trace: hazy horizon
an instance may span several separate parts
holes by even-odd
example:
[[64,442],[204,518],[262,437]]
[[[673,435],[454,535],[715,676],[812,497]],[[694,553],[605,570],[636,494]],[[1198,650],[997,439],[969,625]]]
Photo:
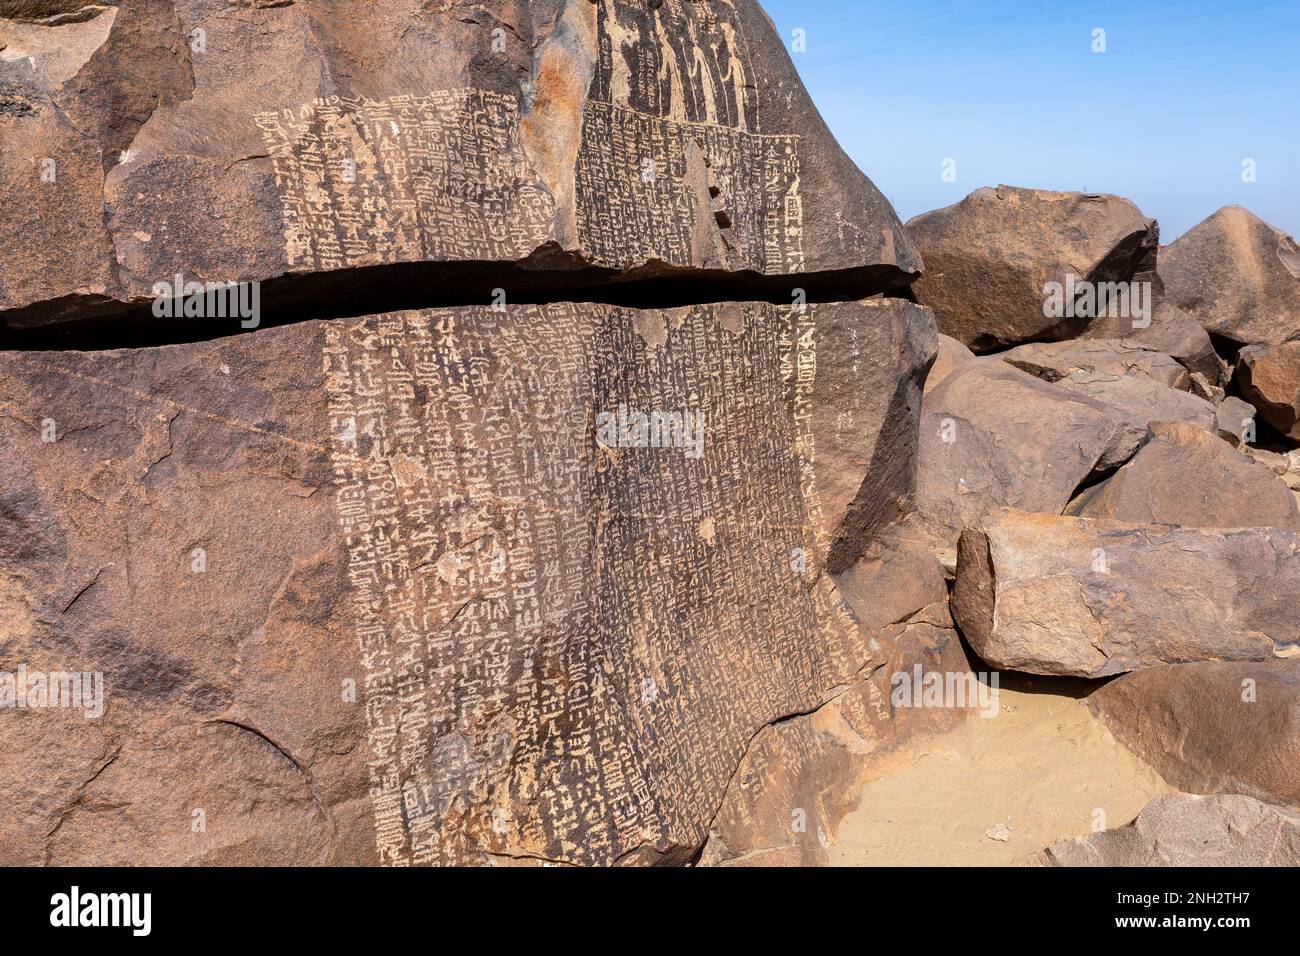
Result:
[[[1059,2],[1045,8],[1027,0],[990,3],[971,0],[886,0],[866,6],[859,0],[760,0],[780,31],[814,102],[847,153],[892,202],[903,220],[954,203],[979,187],[1000,185],[1116,194],[1128,198],[1161,224],[1162,243],[1169,243],[1225,205],[1241,205],[1293,236],[1300,231],[1300,5],[1290,0],[1263,0],[1231,9],[1207,2],[1129,4],[1105,0]],[[1254,160],[1255,182],[1243,182],[1244,161]],[[1105,52],[1093,52],[1097,29],[1105,30]],[[805,51],[792,50],[796,29],[804,30]],[[941,174],[948,159],[957,178],[945,182]]]

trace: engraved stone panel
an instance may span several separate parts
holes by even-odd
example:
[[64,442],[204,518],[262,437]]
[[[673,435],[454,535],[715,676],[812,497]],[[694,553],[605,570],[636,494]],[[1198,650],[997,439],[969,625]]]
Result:
[[518,104],[511,96],[473,90],[451,90],[423,96],[404,95],[377,102],[358,97],[331,96],[300,108],[260,114],[256,117],[274,164],[276,185],[283,205],[285,238],[289,263],[294,269],[326,270],[422,259],[509,260],[524,257],[546,240],[554,219],[554,201],[533,181],[521,141]]
[[[522,298],[640,279],[790,277],[790,289],[821,283],[828,295],[862,298],[912,282],[922,264],[887,201],[839,148],[803,88],[782,40],[754,0],[636,2],[568,0],[480,5],[471,19],[458,6],[403,0],[245,6],[126,0],[86,24],[87,59],[59,55],[55,26],[32,59],[7,64],[21,106],[0,122],[0,192],[22,210],[0,222],[0,255],[10,266],[0,284],[0,331],[147,324],[160,281],[265,282],[265,323],[354,314],[433,302],[413,295],[375,301],[393,280],[446,292],[438,301],[485,301],[502,284]],[[203,35],[202,55],[181,38]],[[783,281],[754,290],[765,298]],[[487,266],[507,265],[499,280]]]
[[[298,324],[194,345],[91,353],[0,354],[0,604],[9,623],[3,661],[103,671],[108,696],[103,719],[50,722],[19,713],[1,729],[0,862],[300,862],[416,864],[552,860],[576,863],[687,861],[697,853],[747,746],[766,723],[814,708],[871,668],[874,652],[824,569],[865,489],[900,503],[911,498],[910,477],[891,465],[898,435],[914,434],[921,382],[934,350],[933,317],[910,303],[881,301],[792,308],[734,303],[660,311],[571,304],[443,309]],[[57,423],[54,442],[42,441],[44,418]],[[195,810],[205,811],[206,830],[192,830]]]
[[[375,317],[351,329],[326,327],[327,380],[340,516],[367,679],[371,777],[381,855],[388,863],[461,862],[486,852],[605,863],[639,849],[659,854],[690,847],[701,837],[699,809],[716,802],[754,728],[855,671],[866,649],[820,567],[829,543],[821,527],[807,401],[815,373],[814,317],[768,306],[739,307],[733,332],[708,307],[640,314],[626,310],[549,306],[529,309],[533,322],[483,309]],[[685,448],[605,447],[592,438],[601,409],[702,414],[703,443]],[[791,557],[808,555],[801,572]]]

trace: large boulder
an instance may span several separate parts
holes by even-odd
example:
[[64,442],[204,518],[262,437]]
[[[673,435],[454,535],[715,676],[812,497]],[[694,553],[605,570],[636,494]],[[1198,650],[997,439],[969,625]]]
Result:
[[90,720],[78,709],[0,711],[0,862],[8,864],[686,862],[698,852],[743,754],[764,725],[817,708],[879,662],[825,568],[865,498],[906,508],[912,493],[899,435],[916,433],[921,385],[936,348],[931,314],[898,299],[793,308],[743,302],[657,311],[573,304],[432,310],[291,325],[203,343],[101,352],[0,353],[0,673],[102,673],[103,715]]
[[941,550],[955,548],[959,534],[993,509],[1009,506],[1028,511],[1061,514],[1086,479],[1114,469],[1128,459],[1144,440],[1146,431],[1117,410],[1083,395],[1040,380],[995,358],[983,357],[963,365],[924,397],[920,435],[916,506],[936,536]]
[[1047,866],[1134,867],[1172,866],[1181,867],[1223,867],[1300,866],[1300,815],[1242,795],[1201,796],[1176,794],[1154,798],[1130,825],[1049,847],[1041,855],[1039,861]]
[[724,297],[699,291],[703,281],[791,301],[799,291],[868,294],[907,284],[922,262],[886,200],[836,144],[800,82],[779,35],[756,1],[632,3],[621,0],[505,0],[472,7],[408,0],[230,4],[227,0],[122,0],[113,4],[76,4],[80,22],[54,22],[8,4],[18,23],[0,68],[0,260],[0,308],[8,332],[59,323],[78,331],[150,324],[160,282],[265,282],[260,308],[267,323],[456,302],[491,302],[499,288],[514,302],[621,282],[672,280],[658,292],[685,302]]
[[1295,654],[1300,641],[1300,532],[1275,529],[1196,529],[1027,513],[1006,509],[985,516],[978,527],[962,533],[958,551],[952,614],[975,652],[995,667],[1049,675],[1103,677],[1157,664],[1209,660],[1264,661]]
[[1179,422],[1153,423],[1148,440],[1134,458],[1106,481],[1087,490],[1066,511],[1079,517],[1113,519],[1134,523],[1168,524],[1202,528],[1276,527],[1300,531],[1300,511],[1288,486],[1268,467],[1231,447],[1226,441],[1198,427]]
[[1253,662],[1208,662],[1153,666],[1115,679],[1089,697],[1089,706],[1104,719],[1117,738],[1154,767],[1175,787],[1197,793],[1244,793],[1269,802],[1300,806],[1300,659]]
[[1228,206],[1213,214],[1160,252],[1159,271],[1169,298],[1203,325],[1211,334],[1236,345],[1278,345],[1300,334],[1300,250],[1290,237],[1240,206]]
[[976,190],[958,204],[918,216],[907,223],[907,232],[925,259],[925,273],[913,286],[918,301],[934,309],[942,333],[953,336],[979,353],[1034,340],[1057,340],[1075,337],[1091,322],[1091,316],[1074,314],[1073,302],[1056,316],[1048,306],[1048,284],[1101,283],[1133,281],[1138,274],[1154,271],[1159,238],[1158,225],[1130,202],[1115,196],[1043,191],[1002,186]]
[[1256,407],[1261,418],[1289,438],[1300,440],[1300,339],[1274,347],[1249,347],[1242,350],[1236,373],[1239,387],[1246,399]]

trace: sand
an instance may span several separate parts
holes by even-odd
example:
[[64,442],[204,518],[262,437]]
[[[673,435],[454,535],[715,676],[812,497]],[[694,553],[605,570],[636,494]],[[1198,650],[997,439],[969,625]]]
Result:
[[[1076,696],[1091,685],[1043,678],[1001,687],[998,717],[973,719],[956,730],[924,740],[882,763],[862,790],[859,806],[843,820],[828,851],[831,865],[1005,865],[1029,863],[1047,845],[1129,823],[1153,796],[1174,791],[1157,773],[1125,749]],[[1005,837],[1005,842],[987,836],[986,830]]]

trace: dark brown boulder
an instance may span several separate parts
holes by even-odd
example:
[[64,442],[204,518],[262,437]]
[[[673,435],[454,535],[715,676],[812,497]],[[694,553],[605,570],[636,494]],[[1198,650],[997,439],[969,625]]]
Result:
[[1072,504],[1067,513],[1088,518],[1106,518],[1135,523],[1168,524],[1202,528],[1276,527],[1300,531],[1300,511],[1288,486],[1268,468],[1233,448],[1224,440],[1200,428],[1180,422],[1153,423],[1148,440],[1133,459],[1103,483],[1093,487]]
[[729,281],[786,300],[827,285],[864,296],[911,281],[922,263],[887,201],[836,144],[804,90],[777,32],[754,0],[711,5],[579,0],[487,3],[473,8],[411,0],[230,4],[224,0],[123,0],[115,5],[85,5],[82,22],[53,26],[30,9],[10,48],[31,54],[0,61],[0,259],[0,310],[10,330],[99,317],[114,327],[149,322],[159,283],[260,281],[264,322],[360,313],[431,300],[491,302],[500,287],[511,300],[619,282],[673,278],[668,293],[698,301],[683,281]]
[[0,353],[0,593],[5,630],[0,670],[102,674],[103,715],[90,720],[79,710],[0,709],[0,861],[8,864],[685,862],[698,852],[744,752],[765,724],[817,708],[873,666],[874,651],[825,570],[847,529],[870,526],[862,502],[910,507],[909,440],[936,340],[929,312],[898,300],[788,308],[740,303],[657,311],[577,304],[436,310],[297,324],[209,342],[107,352]]
[[1204,326],[1211,334],[1235,344],[1278,345],[1300,334],[1300,250],[1293,239],[1240,206],[1228,206],[1213,214],[1160,252],[1159,271],[1169,298]]
[[[958,204],[918,216],[907,223],[907,232],[925,259],[925,274],[913,285],[918,301],[934,309],[942,333],[952,336],[979,353],[1035,340],[1058,340],[1076,337],[1096,316],[1076,315],[1072,303],[1058,315],[1047,315],[1048,284],[1086,283],[1130,283],[1141,273],[1154,273],[1159,234],[1158,225],[1130,202],[1115,196],[1054,192],[1001,186],[976,190]],[[1153,305],[1149,281],[1142,292],[1145,303]]]

